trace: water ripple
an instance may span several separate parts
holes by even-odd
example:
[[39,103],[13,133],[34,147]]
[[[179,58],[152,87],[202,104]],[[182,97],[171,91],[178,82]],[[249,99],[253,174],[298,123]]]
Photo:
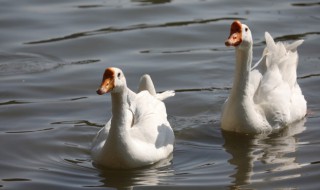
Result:
[[320,2],[313,2],[315,3],[311,2],[309,3],[292,3],[292,6],[306,7],[307,6],[319,6],[320,4]]
[[0,106],[7,105],[14,105],[23,104],[27,104],[31,102],[20,101],[16,100],[9,100],[11,101],[1,102],[0,101]]
[[305,38],[306,36],[313,35],[320,35],[320,32],[305,32],[307,33],[295,34],[286,35],[278,37],[277,37],[273,40],[278,41],[282,41],[293,40],[297,40]]
[[142,24],[132,25],[127,27],[121,28],[113,27],[109,27],[95,30],[75,33],[61,37],[59,37],[48,39],[36,41],[34,41],[23,43],[29,45],[36,44],[40,44],[54,42],[73,39],[89,36],[119,32],[138,30],[149,29],[154,28],[175,27],[191,25],[198,24],[203,24],[225,20],[245,20],[244,18],[236,17],[221,17],[223,18],[209,19],[198,19],[190,21],[186,21],[170,22],[162,24]]
[[176,89],[173,91],[178,92],[192,92],[207,91],[212,91],[229,90],[232,88],[230,87],[210,87],[206,88],[197,88],[181,89]]
[[40,132],[52,130],[55,128],[43,128],[45,129],[32,130],[28,130],[14,131],[9,131],[4,133],[12,134],[25,133],[28,133]]
[[30,179],[20,178],[8,178],[6,179],[2,179],[2,181],[11,182],[17,182],[28,181],[32,181]]
[[74,121],[59,121],[51,123],[53,125],[59,124],[58,125],[64,124],[62,125],[67,124],[72,124],[76,126],[90,126],[99,127],[99,128],[104,126],[103,124],[99,124],[84,120],[76,120]]
[[316,73],[314,74],[310,74],[298,77],[296,78],[301,79],[305,79],[315,77],[320,77],[320,73]]
[[70,62],[66,62],[59,58],[49,55],[44,54],[24,53],[20,53],[0,52],[0,76],[3,75],[23,74],[43,72],[67,65],[78,65],[91,64],[96,63],[100,61],[99,59],[89,59]]

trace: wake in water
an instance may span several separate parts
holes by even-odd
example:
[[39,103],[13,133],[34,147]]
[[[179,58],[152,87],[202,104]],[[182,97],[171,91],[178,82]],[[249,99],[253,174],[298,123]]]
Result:
[[42,72],[50,70],[55,69],[61,66],[68,65],[89,64],[97,62],[101,61],[96,59],[92,60],[83,60],[71,62],[67,62],[57,57],[56,57],[49,55],[29,53],[18,53],[0,52],[0,76],[5,75],[24,74]]

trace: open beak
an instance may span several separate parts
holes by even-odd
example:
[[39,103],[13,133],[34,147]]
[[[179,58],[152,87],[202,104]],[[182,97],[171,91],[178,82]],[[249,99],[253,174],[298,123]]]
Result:
[[230,34],[228,39],[225,41],[225,45],[228,46],[238,46],[242,41],[242,25],[240,21],[234,21],[231,26],[230,30]]
[[102,95],[109,92],[113,90],[114,86],[114,79],[112,78],[106,78],[105,80],[104,78],[100,86],[97,90],[98,91],[96,91],[98,95]]

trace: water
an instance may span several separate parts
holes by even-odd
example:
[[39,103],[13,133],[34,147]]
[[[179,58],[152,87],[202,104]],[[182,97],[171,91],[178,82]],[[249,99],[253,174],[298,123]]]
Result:
[[[320,16],[319,2],[313,1],[272,1],[168,0],[133,0],[53,1],[45,0],[13,1],[5,0],[0,2],[0,141],[0,189],[167,189],[317,189],[319,185],[320,168],[319,135],[320,107],[319,98],[320,70],[319,66]],[[234,68],[234,49],[224,47],[224,41],[229,33],[229,26],[235,18],[250,26],[254,36],[254,62],[259,59],[264,47],[264,32],[269,31],[277,40],[290,41],[304,38],[304,44],[299,48],[300,62],[298,69],[299,82],[308,102],[308,115],[306,119],[278,133],[266,137],[229,134],[220,130],[220,122],[221,106],[228,95],[232,80]],[[169,164],[128,171],[120,171],[97,168],[92,165],[89,149],[92,138],[110,116],[110,96],[99,96],[94,93],[99,84],[104,68],[114,66],[124,69],[130,89],[136,90],[141,74],[149,73],[155,82],[158,91],[170,89],[177,90],[176,96],[166,101],[169,118],[176,134],[176,142],[172,160]]]

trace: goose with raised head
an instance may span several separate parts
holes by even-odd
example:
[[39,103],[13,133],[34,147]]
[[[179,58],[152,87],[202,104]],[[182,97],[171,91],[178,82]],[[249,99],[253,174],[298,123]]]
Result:
[[149,75],[145,75],[141,77],[138,93],[133,92],[127,87],[125,77],[122,71],[117,68],[112,67],[106,69],[103,75],[102,83],[96,92],[100,95],[110,92],[112,103],[112,117],[102,129],[97,134],[93,141],[91,152],[94,163],[110,168],[125,169],[136,168],[153,164],[165,159],[172,153],[175,136],[172,129],[167,119],[167,115],[165,106],[162,100],[175,95],[173,91],[166,91],[160,94],[157,94],[152,81]]
[[236,53],[236,66],[232,89],[228,98],[224,104],[222,113],[221,126],[223,130],[244,133],[269,133],[274,132],[288,125],[305,117],[307,110],[307,104],[305,99],[297,82],[297,76],[296,72],[298,63],[298,58],[297,47],[302,44],[303,40],[299,40],[289,44],[278,42],[276,44],[271,36],[268,32],[265,33],[266,45],[261,58],[258,63],[251,67],[252,59],[252,52],[253,42],[251,32],[248,26],[238,21],[234,21],[231,26],[229,38],[225,42],[225,46],[234,46]]

